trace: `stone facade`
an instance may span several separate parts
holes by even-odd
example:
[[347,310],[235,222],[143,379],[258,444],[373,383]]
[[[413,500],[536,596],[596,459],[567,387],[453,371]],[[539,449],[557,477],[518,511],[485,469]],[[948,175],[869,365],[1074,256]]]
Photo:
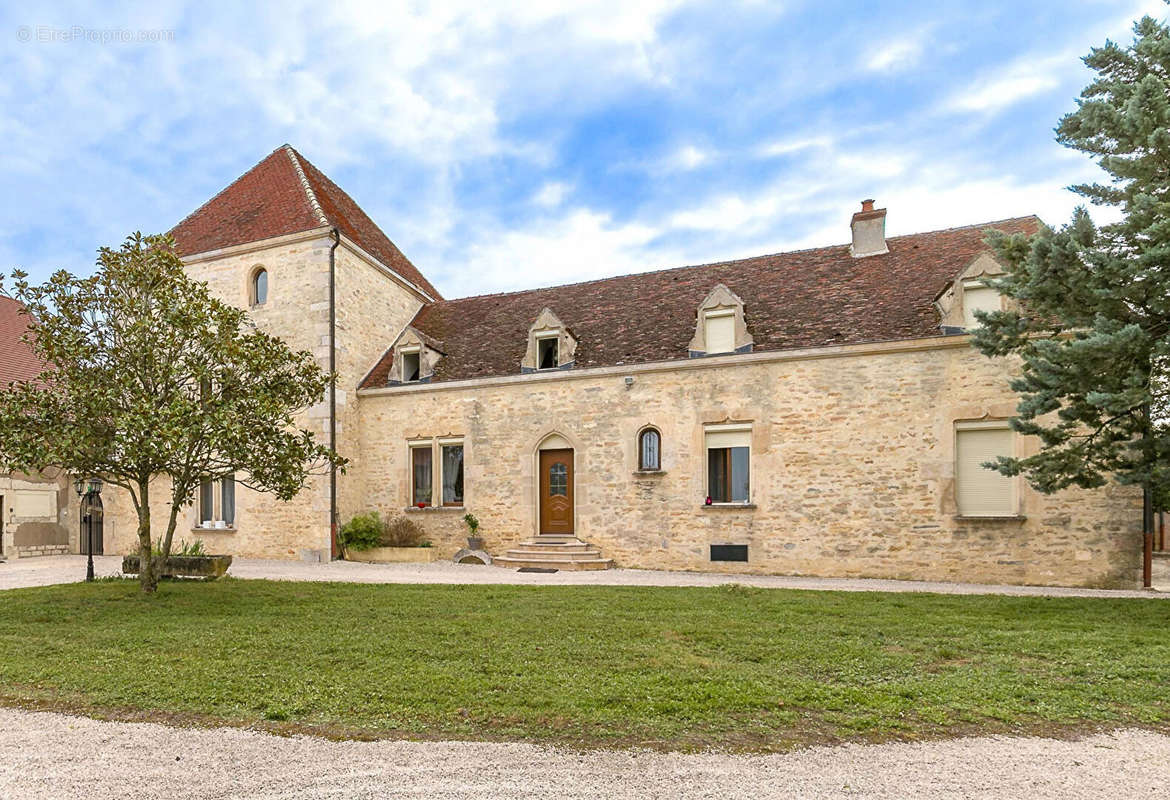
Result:
[[[249,282],[259,267],[268,272],[268,302],[250,309],[252,320],[262,329],[282,337],[293,349],[312,351],[322,369],[329,369],[329,252],[333,240],[327,228],[308,233],[202,255],[187,262],[192,277],[206,282],[212,295],[230,304],[247,307],[250,299]],[[339,517],[344,521],[365,506],[354,486],[361,461],[352,391],[386,347],[385,330],[405,327],[422,301],[344,237],[335,254],[337,408],[338,452],[352,460],[346,475],[338,478]],[[201,527],[195,505],[181,510],[174,541],[202,539],[208,551],[249,557],[329,559],[331,547],[329,482],[327,473],[313,475],[307,488],[289,503],[237,484],[235,528],[220,530]],[[106,553],[127,554],[137,551],[136,516],[128,494],[110,486],[103,495],[106,505],[105,541]],[[164,530],[169,514],[169,488],[165,479],[157,479],[152,489],[152,526],[156,532]],[[328,442],[329,408],[328,399],[308,410],[297,422]]]
[[[1139,577],[1140,497],[1133,490],[1069,491],[1046,497],[1020,484],[1018,519],[959,519],[954,499],[955,421],[1010,417],[1015,406],[1002,365],[973,351],[966,336],[881,345],[833,347],[804,352],[733,355],[687,362],[359,391],[363,487],[367,505],[384,511],[412,513],[445,555],[453,555],[464,535],[458,514],[446,509],[409,510],[408,440],[464,436],[466,508],[479,516],[489,552],[498,553],[537,533],[536,457],[540,442],[553,433],[566,438],[575,448],[576,533],[621,567],[1082,586],[1134,586]],[[751,423],[751,506],[705,506],[704,425],[731,421]],[[662,431],[662,473],[637,472],[636,433],[648,424]],[[748,563],[710,561],[710,544],[748,544]],[[1035,445],[1018,439],[1019,453]]]
[[70,531],[76,531],[76,510],[70,508],[70,493],[72,489],[64,479],[38,475],[0,474],[0,557],[14,558],[67,553],[70,547]]

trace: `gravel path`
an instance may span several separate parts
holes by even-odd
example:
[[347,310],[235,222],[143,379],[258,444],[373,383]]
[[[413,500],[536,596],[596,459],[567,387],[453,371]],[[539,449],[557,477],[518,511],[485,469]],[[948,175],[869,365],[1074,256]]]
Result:
[[[366,583],[681,586],[713,586],[732,582],[764,588],[786,588],[818,590],[902,592],[934,592],[948,594],[982,594],[1140,598],[1170,598],[1170,593],[1139,590],[1106,590],[889,580],[747,575],[727,573],[699,573],[620,569],[600,571],[543,573],[522,573],[493,566],[461,565],[450,563],[380,565],[338,561],[326,564],[316,564],[291,561],[237,558],[228,572],[235,577],[311,581],[340,581]],[[15,560],[0,564],[0,589],[73,582],[85,578],[85,560],[84,556],[51,556]],[[96,557],[95,571],[98,576],[119,574],[121,559],[114,556]]]
[[381,742],[335,742],[305,737],[283,738],[240,729],[186,729],[139,723],[104,722],[52,713],[0,710],[0,798],[221,798],[585,798],[603,800],[630,798],[947,798],[1012,798],[1073,800],[1077,798],[1166,798],[1170,737],[1131,729],[1072,741],[1031,738],[986,737],[925,743],[820,747],[782,755],[666,754],[641,751],[563,751],[525,744]]

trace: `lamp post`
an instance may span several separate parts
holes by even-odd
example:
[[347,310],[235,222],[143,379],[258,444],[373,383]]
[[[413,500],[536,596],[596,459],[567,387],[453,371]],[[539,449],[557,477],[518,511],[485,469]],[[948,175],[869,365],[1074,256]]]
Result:
[[74,487],[81,503],[80,510],[84,509],[84,519],[86,523],[87,537],[87,566],[86,581],[91,582],[95,579],[93,557],[93,518],[95,511],[93,507],[93,501],[100,498],[103,485],[101,479],[95,476],[86,480],[78,476],[74,481]]

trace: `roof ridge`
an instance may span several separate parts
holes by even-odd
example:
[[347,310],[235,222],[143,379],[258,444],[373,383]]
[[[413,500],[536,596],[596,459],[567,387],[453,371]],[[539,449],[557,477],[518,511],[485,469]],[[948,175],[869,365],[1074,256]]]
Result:
[[[435,304],[447,304],[467,300],[511,296],[543,291],[549,291],[633,277],[639,277],[716,266],[723,266],[761,259],[848,247],[848,243],[842,243],[761,254],[734,259],[653,269],[542,287],[499,292],[492,292],[455,298],[446,298]],[[956,226],[889,237],[887,241],[893,241],[976,228],[988,227],[1003,223],[1032,219],[1042,222],[1035,213],[1018,217],[1012,217],[960,226]]]
[[300,154],[290,145],[286,143],[279,149],[283,149],[290,160],[298,177],[300,183],[310,204],[322,225],[330,225],[330,222],[325,214],[300,162]]
[[172,233],[209,206],[242,180],[249,174],[261,163],[265,161],[281,149],[290,145],[284,144],[274,150],[251,167],[243,172],[234,180],[171,227],[170,232]]

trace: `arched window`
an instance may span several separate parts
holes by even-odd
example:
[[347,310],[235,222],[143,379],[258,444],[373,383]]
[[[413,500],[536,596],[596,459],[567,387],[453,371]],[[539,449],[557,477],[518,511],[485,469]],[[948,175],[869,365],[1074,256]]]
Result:
[[640,433],[638,445],[639,453],[639,469],[645,471],[659,471],[661,467],[661,435],[655,428],[647,428]]
[[263,268],[258,268],[253,274],[250,289],[251,299],[251,306],[262,305],[266,303],[268,292],[268,279],[266,270]]

